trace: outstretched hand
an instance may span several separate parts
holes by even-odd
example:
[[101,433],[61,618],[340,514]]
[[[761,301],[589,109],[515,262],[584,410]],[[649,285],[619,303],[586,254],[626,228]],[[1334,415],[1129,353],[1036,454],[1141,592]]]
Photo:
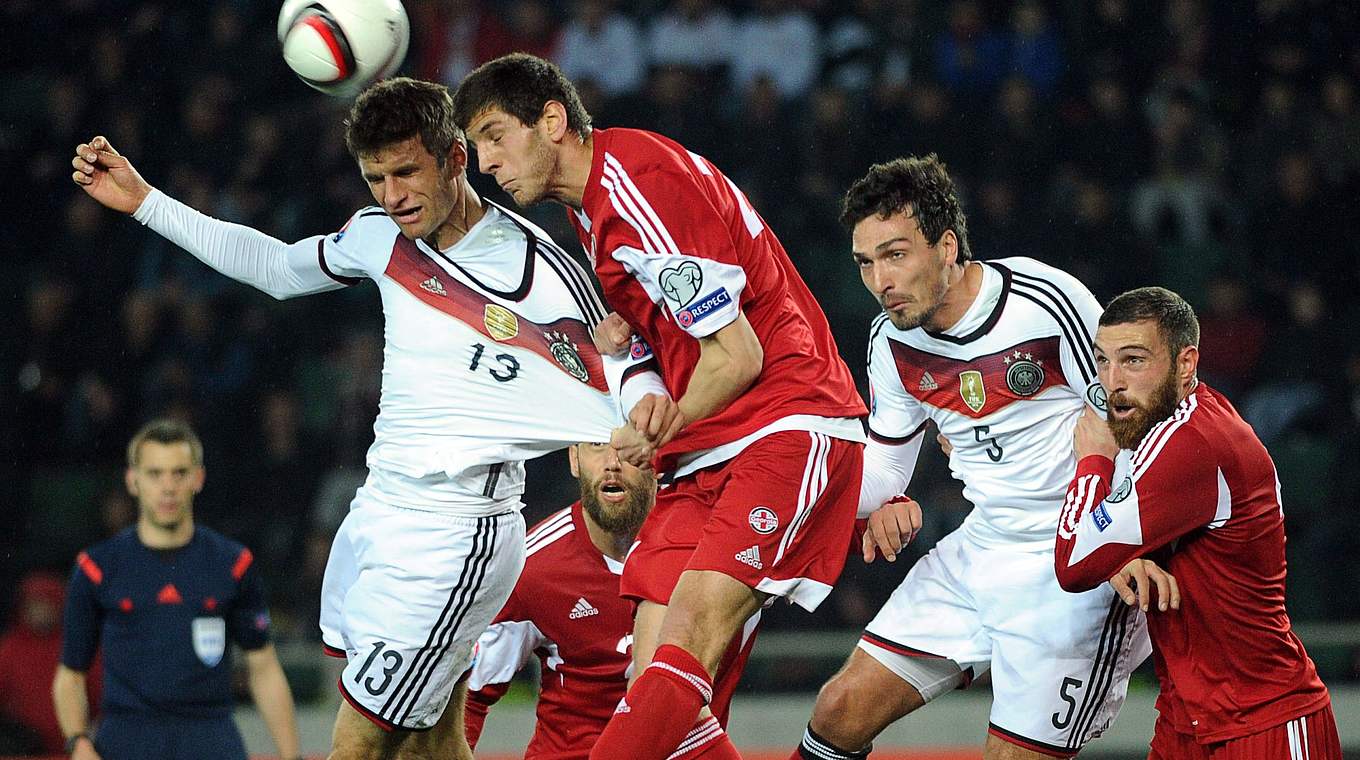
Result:
[[104,136],[97,136],[88,142],[77,145],[71,162],[74,170],[71,177],[88,195],[107,207],[128,214],[136,211],[152,189],[125,157],[121,156]]

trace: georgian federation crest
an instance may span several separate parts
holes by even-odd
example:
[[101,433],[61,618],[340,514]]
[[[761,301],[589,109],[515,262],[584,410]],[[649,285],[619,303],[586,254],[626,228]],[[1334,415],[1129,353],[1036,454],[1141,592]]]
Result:
[[548,349],[555,360],[573,377],[584,383],[589,383],[589,373],[584,362],[581,358],[578,348],[566,334],[559,332],[548,332],[543,334],[548,342]]
[[960,395],[965,404],[975,413],[980,412],[986,402],[986,392],[982,372],[975,370],[968,370],[959,374],[959,389]]
[[519,327],[518,319],[514,313],[507,309],[496,304],[486,304],[484,310],[484,324],[490,336],[499,341],[509,340],[517,336]]

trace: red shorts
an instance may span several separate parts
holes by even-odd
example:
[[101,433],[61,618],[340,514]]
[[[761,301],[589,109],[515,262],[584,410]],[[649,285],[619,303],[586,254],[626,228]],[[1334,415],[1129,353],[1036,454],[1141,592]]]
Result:
[[1329,704],[1317,711],[1254,734],[1211,744],[1198,744],[1193,736],[1178,732],[1165,721],[1157,720],[1148,760],[1342,760],[1342,754],[1333,711]]
[[863,466],[863,445],[809,431],[781,431],[755,441],[731,460],[686,476],[659,491],[656,504],[639,532],[637,545],[627,559],[621,581],[621,596],[665,605],[684,570],[717,570],[757,590],[785,598],[813,611],[829,592],[846,561],[856,514]]

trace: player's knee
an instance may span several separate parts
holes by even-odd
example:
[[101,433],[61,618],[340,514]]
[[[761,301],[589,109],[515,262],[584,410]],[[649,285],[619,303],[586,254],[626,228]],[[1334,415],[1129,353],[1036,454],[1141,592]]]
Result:
[[875,726],[866,717],[874,711],[868,709],[874,697],[855,679],[843,672],[830,679],[820,690],[814,707],[811,725],[814,731],[834,744],[837,748],[853,752],[868,744],[874,738]]

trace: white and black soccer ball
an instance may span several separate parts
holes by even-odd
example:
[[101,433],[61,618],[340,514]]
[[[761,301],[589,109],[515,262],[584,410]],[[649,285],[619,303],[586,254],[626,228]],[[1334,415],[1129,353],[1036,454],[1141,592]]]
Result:
[[306,84],[328,95],[351,99],[370,84],[393,74],[403,61],[409,45],[410,29],[408,17],[400,0],[284,0],[278,20],[278,35],[286,63]]

